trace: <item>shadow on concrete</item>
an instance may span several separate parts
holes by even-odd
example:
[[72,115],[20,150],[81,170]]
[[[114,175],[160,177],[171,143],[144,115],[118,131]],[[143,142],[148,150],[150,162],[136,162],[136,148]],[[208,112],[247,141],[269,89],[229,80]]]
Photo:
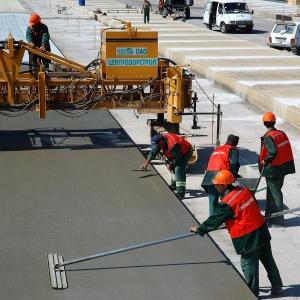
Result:
[[198,16],[200,17],[194,17],[192,16],[188,19],[191,20],[203,20],[203,17]]
[[189,200],[195,198],[203,198],[208,197],[207,193],[201,190],[200,189],[200,182],[199,185],[199,190],[194,190],[188,189],[187,188],[186,193],[187,195],[189,192],[189,197],[185,198]]
[[244,148],[240,148],[238,147],[240,155],[240,162],[241,166],[245,165],[249,165],[257,164],[258,162],[258,154],[254,151],[252,151],[248,149]]
[[[264,34],[269,32],[270,31],[262,30],[253,29],[251,34]],[[245,31],[241,30],[237,30],[233,32],[231,33],[233,34],[245,34]]]
[[[285,215],[284,228],[300,226],[300,212],[292,212],[290,213]],[[257,199],[258,204],[261,211],[265,211],[266,207],[266,200],[264,199]],[[290,209],[289,207],[284,204],[283,206],[283,210],[287,210]],[[293,217],[290,216],[293,215]],[[289,218],[286,217],[289,216]]]
[[293,213],[294,217],[293,218],[285,219],[284,223],[285,225],[285,227],[293,227],[300,226],[300,214],[297,214]]
[[[277,297],[275,296],[282,298],[291,297],[295,297],[295,299],[299,299],[297,298],[300,297],[300,285],[291,285],[287,286],[283,286],[283,289],[281,293],[277,295],[273,295],[270,293],[269,295],[263,296],[259,296],[258,299],[273,299]],[[262,287],[261,289],[260,287],[260,292],[267,293],[271,292],[270,291],[270,287]]]
[[[210,146],[206,147],[201,147],[197,149],[198,155],[198,159],[194,165],[190,166],[189,167],[187,171],[188,174],[204,174],[206,170],[209,158],[214,149],[214,147],[213,146]],[[199,185],[200,187],[200,182]]]
[[4,130],[0,131],[0,151],[20,151],[29,150],[52,149],[59,149],[82,150],[89,149],[112,148],[121,148],[136,147],[125,131],[119,128],[105,129],[90,129],[86,130],[76,129],[71,130],[62,128],[38,128],[40,129],[20,130]]

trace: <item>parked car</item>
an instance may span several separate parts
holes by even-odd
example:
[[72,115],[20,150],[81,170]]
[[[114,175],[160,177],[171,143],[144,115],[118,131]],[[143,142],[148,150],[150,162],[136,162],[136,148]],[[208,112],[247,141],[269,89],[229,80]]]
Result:
[[240,29],[244,30],[248,33],[251,33],[253,28],[253,23],[252,12],[250,12],[246,3],[244,0],[207,0],[205,6],[203,18],[204,23],[210,30],[214,27],[219,27],[222,33],[231,32],[235,31],[236,29]]
[[287,50],[297,54],[298,55],[300,55],[300,22],[298,21],[282,21],[276,23],[270,33],[269,37],[269,41],[268,45],[272,48],[283,50]]
[[163,0],[164,2],[164,6],[163,17],[166,18],[168,14],[173,14],[177,11],[183,12],[183,17],[187,18],[185,19],[190,19],[190,7],[194,5],[194,0]]

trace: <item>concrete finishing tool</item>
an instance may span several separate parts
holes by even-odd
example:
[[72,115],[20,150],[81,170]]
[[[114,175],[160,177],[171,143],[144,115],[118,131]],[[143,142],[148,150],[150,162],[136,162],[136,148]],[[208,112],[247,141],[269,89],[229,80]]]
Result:
[[48,266],[50,278],[50,284],[53,289],[66,289],[68,286],[66,274],[65,266],[102,257],[111,255],[132,250],[149,246],[164,243],[170,241],[176,240],[196,235],[193,231],[188,233],[184,234],[163,239],[145,243],[110,251],[81,258],[68,261],[64,262],[63,257],[53,253],[47,254]]
[[[66,274],[65,266],[77,263],[94,259],[115,254],[132,250],[149,246],[167,242],[184,238],[197,235],[193,231],[188,233],[184,234],[163,239],[141,244],[136,245],[106,252],[89,256],[76,259],[64,262],[63,257],[53,253],[47,254],[49,274],[50,276],[50,284],[53,289],[66,289],[68,286]],[[294,212],[299,211],[300,207],[296,208],[290,209],[275,213],[264,217],[268,219],[283,215]]]

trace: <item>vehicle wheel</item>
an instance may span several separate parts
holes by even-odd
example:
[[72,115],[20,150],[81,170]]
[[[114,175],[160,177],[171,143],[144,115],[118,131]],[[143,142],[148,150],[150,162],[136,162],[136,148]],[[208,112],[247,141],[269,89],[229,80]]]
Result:
[[299,57],[300,55],[300,47],[297,47],[296,53]]
[[191,8],[187,7],[185,9],[185,17],[186,19],[190,19],[190,9]]
[[221,33],[226,33],[227,31],[226,26],[225,28],[225,24],[223,21],[220,25],[220,29]]

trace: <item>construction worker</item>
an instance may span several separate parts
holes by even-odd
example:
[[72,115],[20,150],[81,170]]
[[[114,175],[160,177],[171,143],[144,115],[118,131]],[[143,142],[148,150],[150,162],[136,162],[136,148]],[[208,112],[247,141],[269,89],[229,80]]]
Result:
[[258,206],[256,199],[250,191],[244,187],[231,185],[236,181],[233,175],[229,170],[222,170],[217,173],[213,181],[218,191],[223,197],[211,216],[199,226],[193,226],[190,230],[202,236],[207,233],[215,230],[224,222],[230,235],[237,254],[241,255],[240,261],[246,282],[249,287],[257,297],[259,294],[259,261],[261,261],[265,268],[271,284],[271,294],[277,294],[281,292],[283,284],[277,266],[273,257],[270,241],[271,237],[267,226]]
[[241,177],[238,174],[240,166],[239,161],[239,151],[237,147],[239,141],[239,137],[231,134],[227,138],[227,140],[225,144],[216,148],[211,155],[208,164],[204,177],[202,181],[201,185],[208,195],[209,201],[209,215],[212,215],[215,208],[217,207],[219,199],[219,194],[212,181],[216,174],[221,170],[230,170],[233,174],[235,178]]
[[164,10],[163,6],[164,8],[163,1],[164,0],[159,0],[158,7],[159,14],[162,15],[163,13],[163,8]]
[[166,165],[167,169],[171,172],[171,183],[170,187],[172,190],[176,190],[177,195],[180,200],[184,199],[186,188],[186,166],[192,156],[193,152],[193,146],[184,138],[175,134],[171,133],[160,135],[154,135],[151,140],[150,148],[152,149],[147,158],[145,163],[140,167],[145,170],[152,159],[153,160],[160,151],[167,157]]
[[[276,122],[276,116],[271,112],[266,112],[262,118],[263,124],[267,127],[267,131],[261,138],[261,147],[258,164],[261,173],[263,169],[263,176],[265,177],[267,186],[265,215],[269,215],[283,210],[283,195],[281,190],[284,183],[284,178],[286,175],[295,173],[295,166],[291,146],[287,135],[282,131],[278,130],[274,127]],[[269,222],[269,226],[279,227],[284,226],[284,216],[281,216],[274,218]]]
[[167,17],[169,13],[168,9],[167,0],[163,0],[163,18],[166,18]]
[[153,12],[151,4],[148,0],[144,0],[144,3],[142,7],[142,11],[140,11],[144,13],[144,23],[147,23],[145,22],[149,23],[150,17],[150,8],[152,13],[152,10]]
[[[50,42],[50,36],[48,28],[45,24],[41,23],[41,17],[37,14],[32,14],[30,17],[29,21],[29,25],[27,28],[26,34],[26,38],[28,42],[32,48],[39,48],[42,52],[51,51],[50,45],[49,40]],[[37,64],[37,60],[40,59],[46,69],[47,68],[49,67],[50,60],[47,59],[34,54],[32,59],[33,59],[34,64]]]

